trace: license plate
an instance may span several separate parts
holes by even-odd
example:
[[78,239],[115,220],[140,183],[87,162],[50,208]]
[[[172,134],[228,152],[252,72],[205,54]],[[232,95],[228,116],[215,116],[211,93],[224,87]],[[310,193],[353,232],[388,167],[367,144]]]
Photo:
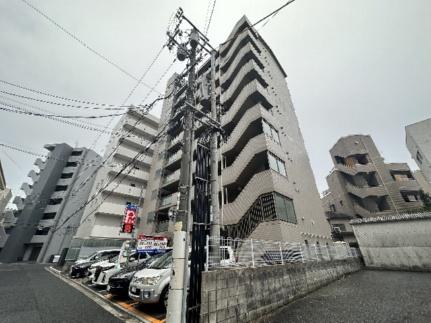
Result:
[[134,293],[136,292],[136,287],[131,287],[131,292]]

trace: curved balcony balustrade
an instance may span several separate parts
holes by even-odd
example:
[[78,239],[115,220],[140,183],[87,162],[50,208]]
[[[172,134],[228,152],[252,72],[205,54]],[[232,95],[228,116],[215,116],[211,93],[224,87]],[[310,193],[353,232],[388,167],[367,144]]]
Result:
[[241,67],[240,71],[235,76],[233,81],[225,92],[222,92],[222,97],[224,106],[230,106],[236,99],[246,85],[253,81],[258,81],[265,89],[268,85],[265,75],[258,65],[256,64],[254,60],[249,60],[245,65]]
[[259,53],[255,49],[251,44],[248,44],[240,50],[230,66],[221,76],[221,87],[226,90],[232,82],[235,77],[239,72],[240,70],[248,61],[253,60],[260,68],[262,70],[264,69],[264,65],[261,61]]
[[180,168],[181,164],[182,150],[178,150],[178,151],[171,155],[167,158],[166,163],[164,168],[170,171],[174,171]]
[[221,46],[220,65],[221,71],[224,72],[229,68],[229,66],[233,59],[241,49],[243,47],[250,42],[254,46],[256,50],[260,53],[261,51],[258,45],[256,38],[251,30],[246,30],[239,33],[234,40],[230,42],[224,46]]
[[172,138],[170,142],[167,150],[168,152],[172,152],[176,151],[181,148],[183,141],[184,136],[184,132],[181,132],[180,134],[173,138]]
[[340,170],[342,172],[352,176],[356,175],[359,173],[366,173],[375,172],[376,170],[373,164],[370,163],[365,165],[360,164],[356,164],[353,166],[349,166],[341,164],[336,164],[336,169]]
[[356,186],[349,183],[346,183],[346,188],[348,192],[357,196],[358,197],[363,199],[370,196],[376,196],[376,197],[388,195],[388,194],[385,189],[384,186],[380,186],[368,187],[370,186],[362,187]]

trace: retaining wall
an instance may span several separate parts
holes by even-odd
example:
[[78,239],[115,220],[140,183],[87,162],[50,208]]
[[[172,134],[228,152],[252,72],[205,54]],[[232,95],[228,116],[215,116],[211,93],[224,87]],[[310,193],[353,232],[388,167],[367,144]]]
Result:
[[346,274],[360,270],[362,266],[360,260],[356,258],[352,258],[345,260],[339,260],[279,265],[255,268],[248,268],[228,269],[206,272],[202,274],[201,315],[201,323],[216,322],[246,322],[257,321],[277,309],[296,299],[305,295],[316,289],[337,279]]

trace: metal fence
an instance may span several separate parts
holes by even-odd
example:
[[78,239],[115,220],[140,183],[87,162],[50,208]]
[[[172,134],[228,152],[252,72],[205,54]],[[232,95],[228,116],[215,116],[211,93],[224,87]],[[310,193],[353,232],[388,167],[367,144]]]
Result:
[[238,239],[207,237],[206,244],[206,251],[210,250],[206,254],[206,270],[210,270],[222,267],[255,267],[289,263],[336,260],[359,257],[359,252],[357,248],[351,248],[347,243],[337,243],[321,245],[319,244],[310,244],[292,243],[280,241],[266,241],[250,239]]

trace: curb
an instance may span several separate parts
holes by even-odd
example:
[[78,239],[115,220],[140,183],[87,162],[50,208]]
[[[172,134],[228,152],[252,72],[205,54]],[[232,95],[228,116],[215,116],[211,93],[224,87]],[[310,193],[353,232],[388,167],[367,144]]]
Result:
[[[97,304],[116,317],[126,322],[130,323],[141,322],[148,323],[152,323],[152,322],[126,310],[122,307],[110,301],[101,295],[82,284],[66,278],[62,275],[60,271],[52,267],[45,267],[46,270],[55,276],[76,289],[97,303]],[[103,304],[100,304],[102,300]]]

